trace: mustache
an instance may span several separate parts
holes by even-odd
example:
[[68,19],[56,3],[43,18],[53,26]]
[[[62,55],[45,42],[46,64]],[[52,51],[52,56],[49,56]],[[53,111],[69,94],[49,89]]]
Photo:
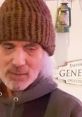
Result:
[[22,67],[18,67],[14,66],[10,68],[9,68],[7,72],[7,73],[20,74],[28,74],[28,68],[26,66]]

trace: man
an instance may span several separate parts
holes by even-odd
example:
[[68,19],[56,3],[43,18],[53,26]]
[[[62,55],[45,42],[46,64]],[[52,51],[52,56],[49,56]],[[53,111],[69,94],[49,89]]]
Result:
[[0,81],[0,116],[3,117],[82,117],[82,105],[80,101],[74,97],[58,89],[56,83],[53,81],[52,76],[52,65],[51,56],[53,55],[55,47],[55,35],[51,17],[50,13],[46,5],[43,0],[5,0],[0,9]]

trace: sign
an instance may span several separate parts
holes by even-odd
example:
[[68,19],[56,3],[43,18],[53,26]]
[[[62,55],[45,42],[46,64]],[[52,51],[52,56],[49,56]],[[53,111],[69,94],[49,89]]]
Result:
[[56,75],[57,79],[65,80],[67,84],[68,83],[80,85],[82,85],[82,59],[78,60],[70,61],[66,63],[64,64],[66,65],[59,66],[56,70]]

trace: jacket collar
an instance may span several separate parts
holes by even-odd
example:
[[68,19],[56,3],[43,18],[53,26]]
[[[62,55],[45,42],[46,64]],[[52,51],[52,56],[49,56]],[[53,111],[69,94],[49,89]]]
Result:
[[13,101],[17,103],[18,104],[24,103],[30,101],[34,100],[43,96],[51,92],[57,88],[57,84],[53,81],[51,77],[43,78],[44,77],[40,78],[40,79],[35,81],[32,85],[25,90],[20,92],[17,92],[15,96],[11,97],[11,99],[7,98],[8,97],[3,96],[3,92],[4,91],[0,90],[0,101],[1,101],[8,104],[9,103],[13,102]]

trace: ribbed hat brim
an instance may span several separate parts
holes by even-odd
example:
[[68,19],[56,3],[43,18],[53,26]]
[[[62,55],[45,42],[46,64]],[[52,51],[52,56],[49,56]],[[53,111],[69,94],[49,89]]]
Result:
[[[38,43],[51,55],[53,54],[55,45],[55,36],[53,27],[51,18],[50,13],[47,7],[44,3],[43,0],[11,0],[6,0],[2,6],[0,10],[0,40],[23,40],[30,41]],[[41,8],[39,8],[40,6]],[[40,9],[42,8],[42,10]]]

